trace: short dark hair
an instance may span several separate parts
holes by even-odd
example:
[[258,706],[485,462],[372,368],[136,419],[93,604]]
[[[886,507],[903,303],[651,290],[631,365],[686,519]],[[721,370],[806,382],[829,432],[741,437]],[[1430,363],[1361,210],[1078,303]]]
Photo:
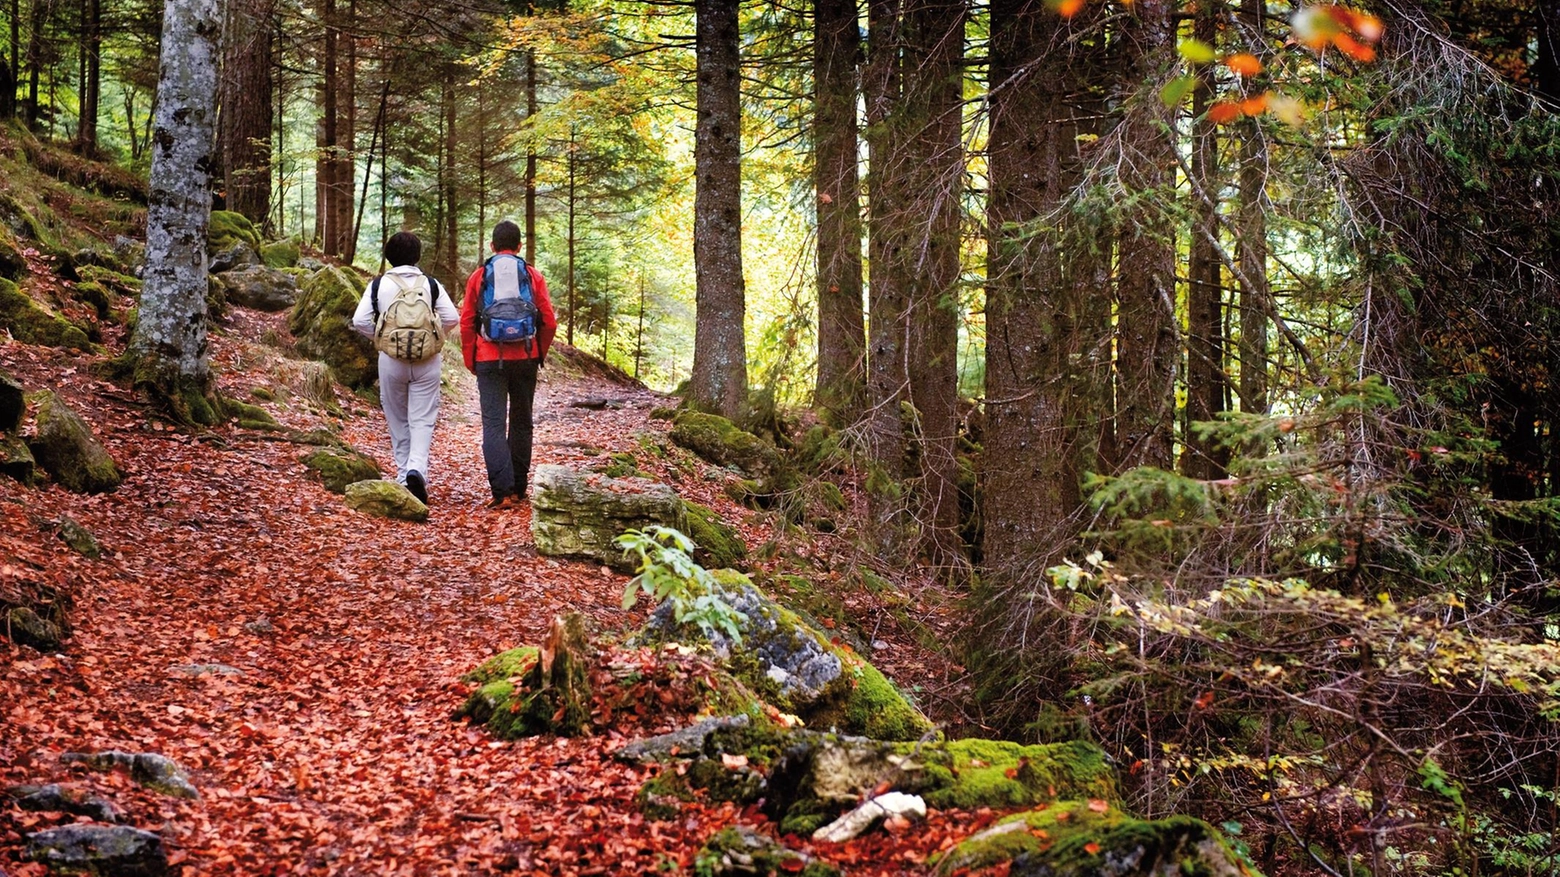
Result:
[[518,250],[521,240],[521,233],[517,224],[509,220],[503,220],[495,225],[492,235],[492,245],[495,250]]
[[390,236],[384,247],[383,254],[388,263],[393,267],[417,264],[420,259],[422,246],[420,240],[414,233],[407,231],[402,231]]

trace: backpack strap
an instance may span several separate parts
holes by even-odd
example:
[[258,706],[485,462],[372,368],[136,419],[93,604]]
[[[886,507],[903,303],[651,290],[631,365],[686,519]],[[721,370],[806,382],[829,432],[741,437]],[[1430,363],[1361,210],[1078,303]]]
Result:
[[371,304],[376,325],[380,317],[380,310],[378,300],[378,291],[383,274],[375,277],[370,285]]

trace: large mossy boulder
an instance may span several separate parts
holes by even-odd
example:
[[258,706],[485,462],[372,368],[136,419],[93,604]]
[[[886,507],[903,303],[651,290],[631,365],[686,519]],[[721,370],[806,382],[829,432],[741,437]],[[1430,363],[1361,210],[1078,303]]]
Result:
[[232,211],[212,210],[208,230],[208,252],[220,252],[232,249],[236,244],[243,243],[253,250],[258,250],[261,245],[261,240],[251,221],[241,214]]
[[72,824],[40,831],[27,836],[26,858],[44,864],[57,873],[95,875],[99,877],[161,877],[170,873],[168,860],[158,834],[127,826]]
[[13,338],[24,343],[81,350],[90,350],[91,343],[83,329],[44,309],[10,280],[0,277],[0,329],[8,329]]
[[768,482],[782,471],[783,464],[779,453],[775,446],[754,434],[741,429],[724,417],[690,410],[677,414],[670,435],[673,442],[691,451],[703,459],[717,465],[735,467],[748,477]]
[[25,440],[19,435],[0,433],[0,475],[4,475],[24,484],[31,484],[35,476],[37,466],[36,461]]
[[252,264],[233,268],[221,274],[227,301],[232,304],[267,312],[278,312],[294,306],[300,293],[296,280],[285,272],[262,265]]
[[382,474],[377,461],[359,451],[346,446],[330,445],[317,449],[302,457],[301,461],[321,482],[331,493],[344,494],[348,486],[357,482],[378,479]]
[[25,387],[9,373],[0,368],[0,433],[18,431],[26,413]]
[[353,509],[373,516],[418,522],[426,522],[429,512],[428,507],[414,496],[405,486],[393,481],[372,479],[348,484],[344,492],[346,504]]
[[797,716],[810,728],[891,741],[915,741],[935,731],[933,724],[883,674],[852,651],[837,645],[797,614],[761,593],[746,575],[732,570],[713,571],[720,599],[743,616],[740,641],[717,630],[676,623],[671,603],[662,603],[639,636],[649,642],[706,640],[739,680],[780,711]]
[[28,447],[39,464],[65,489],[78,493],[102,493],[114,491],[122,481],[122,476],[113,460],[98,440],[87,423],[52,391],[43,391],[36,396],[35,434]]
[[693,557],[696,562],[707,568],[737,568],[743,565],[747,555],[747,547],[736,530],[725,522],[712,508],[685,499],[686,535],[697,545]]
[[309,276],[303,283],[289,320],[289,328],[297,340],[297,348],[300,353],[324,361],[331,369],[338,381],[353,388],[368,387],[377,377],[377,355],[370,340],[357,332],[352,325],[351,320],[361,296],[361,287],[345,272],[333,266],[325,266]]
[[15,642],[31,647],[40,652],[47,654],[59,652],[63,649],[63,641],[68,634],[60,625],[37,614],[32,608],[21,606],[10,607],[0,620],[3,624],[3,632]]
[[258,254],[265,266],[275,269],[284,269],[296,267],[301,256],[300,243],[296,240],[287,240],[263,243]]
[[1156,820],[1138,819],[1102,802],[1077,801],[1066,802],[1009,816],[954,847],[938,859],[936,873],[940,877],[1007,864],[1010,877],[1225,877],[1260,877],[1257,869],[1240,857],[1220,832],[1202,820],[1178,815]]
[[634,572],[635,560],[614,543],[615,538],[627,530],[656,525],[684,530],[686,526],[683,501],[668,486],[642,478],[617,479],[598,473],[585,472],[549,464],[536,467],[534,481],[532,531],[537,551],[544,555],[591,559],[623,572]]
[[592,655],[582,615],[575,613],[555,618],[541,647],[522,647],[498,654],[462,678],[477,687],[456,715],[484,725],[496,736],[505,740],[544,734],[575,736],[585,733],[590,723],[592,696],[589,679]]
[[156,753],[133,753],[115,750],[97,752],[67,752],[60,755],[61,764],[78,764],[93,770],[104,772],[122,770],[141,786],[171,797],[194,800],[200,797],[184,768],[172,759]]

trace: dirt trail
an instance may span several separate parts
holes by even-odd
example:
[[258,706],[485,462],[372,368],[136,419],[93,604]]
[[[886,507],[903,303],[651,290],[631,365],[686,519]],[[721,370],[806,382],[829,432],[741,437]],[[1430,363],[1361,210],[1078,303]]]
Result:
[[[67,398],[83,406],[130,477],[113,495],[77,498],[54,487],[30,490],[0,478],[0,533],[6,537],[5,575],[73,578],[81,597],[68,657],[48,657],[10,645],[0,652],[0,784],[70,782],[120,801],[133,825],[158,831],[186,874],[645,874],[679,863],[734,812],[696,809],[679,822],[647,825],[631,802],[642,772],[610,760],[615,737],[502,743],[449,717],[463,699],[456,677],[495,651],[536,639],[556,612],[583,610],[605,629],[621,629],[637,620],[619,608],[625,578],[588,565],[538,558],[530,541],[530,508],[487,511],[474,388],[464,376],[445,405],[430,466],[431,519],[426,525],[371,520],[307,479],[296,445],[224,427],[212,441],[153,427],[122,392],[82,375],[66,375]],[[547,369],[538,402],[536,463],[576,461],[585,455],[576,443],[625,448],[658,397],[587,378],[567,380]],[[60,766],[62,751],[105,749],[162,753],[187,767],[203,798],[187,803],[142,791],[118,774],[90,774]],[[22,834],[63,820],[0,808],[0,873],[41,875],[41,866],[19,862]],[[78,558],[37,527],[66,512],[95,532],[108,554],[98,562]],[[382,416],[359,400],[350,400],[343,437],[388,464]],[[0,347],[0,363],[35,388],[64,365],[16,345]],[[243,345],[217,339],[225,390],[239,398],[264,378],[231,366]],[[591,395],[633,400],[622,410],[587,411],[567,403]],[[318,426],[314,414],[277,412],[290,427]],[[202,664],[237,670],[191,674]]]

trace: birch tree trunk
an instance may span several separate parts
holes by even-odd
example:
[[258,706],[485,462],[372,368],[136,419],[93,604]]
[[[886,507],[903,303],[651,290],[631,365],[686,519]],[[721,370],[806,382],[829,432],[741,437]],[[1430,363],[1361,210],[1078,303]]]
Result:
[[218,0],[166,0],[147,213],[147,253],[139,319],[127,353],[135,386],[187,422],[212,423],[218,419],[211,402],[213,388],[207,357],[207,264],[206,239],[211,207],[210,170],[213,149],[218,47],[221,22]]
[[726,0],[696,0],[697,97],[695,234],[696,316],[694,361],[690,385],[690,401],[697,407],[734,419],[746,408],[747,380],[745,341],[745,290],[742,266],[740,175],[740,72],[738,6]]

